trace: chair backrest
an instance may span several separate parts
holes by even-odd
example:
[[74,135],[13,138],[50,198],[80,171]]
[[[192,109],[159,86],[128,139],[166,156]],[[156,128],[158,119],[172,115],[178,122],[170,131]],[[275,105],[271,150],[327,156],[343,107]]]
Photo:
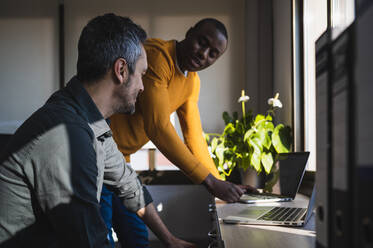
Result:
[[12,136],[13,135],[7,134],[0,134],[0,154],[1,152],[5,147],[6,145],[9,141]]

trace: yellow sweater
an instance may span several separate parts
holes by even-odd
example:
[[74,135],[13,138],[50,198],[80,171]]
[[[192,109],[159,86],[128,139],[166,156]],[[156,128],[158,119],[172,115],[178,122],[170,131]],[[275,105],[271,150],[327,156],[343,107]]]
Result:
[[[113,131],[114,138],[118,145],[120,151],[127,157],[138,150],[150,139],[157,147],[171,162],[177,166],[195,183],[201,183],[207,176],[210,173],[216,177],[221,178],[208,151],[206,142],[203,137],[198,105],[198,101],[200,86],[200,81],[197,73],[189,71],[186,77],[176,65],[176,41],[165,41],[158,39],[148,39],[145,44],[148,62],[148,69],[146,74],[143,78],[144,88],[144,92],[140,95],[136,105],[136,112],[132,115],[117,114],[111,117],[111,127]],[[170,113],[177,111],[183,133],[185,144],[183,143],[170,121]]]

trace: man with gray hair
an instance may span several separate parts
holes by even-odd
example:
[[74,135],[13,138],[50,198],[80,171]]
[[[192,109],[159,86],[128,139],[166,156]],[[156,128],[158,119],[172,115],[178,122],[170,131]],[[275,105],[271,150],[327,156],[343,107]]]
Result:
[[72,78],[65,88],[54,93],[43,106],[30,117],[16,132],[0,158],[0,247],[110,247],[107,236],[108,232],[100,215],[99,200],[103,184],[117,195],[126,207],[138,215],[168,247],[193,247],[193,245],[175,237],[169,232],[156,213],[150,196],[143,188],[134,170],[127,166],[112,137],[111,131],[106,119],[115,113],[132,114],[135,110],[135,104],[138,94],[143,91],[142,75],[147,71],[147,61],[143,43],[146,38],[146,32],[129,19],[111,14],[107,14],[92,19],[82,31],[78,46],[77,76]]

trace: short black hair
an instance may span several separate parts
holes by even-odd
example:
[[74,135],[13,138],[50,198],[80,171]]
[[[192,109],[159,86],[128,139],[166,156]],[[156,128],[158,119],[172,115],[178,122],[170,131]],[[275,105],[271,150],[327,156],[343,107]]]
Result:
[[146,39],[147,36],[145,31],[138,25],[133,22],[130,18],[118,16],[112,13],[111,13],[96,17],[88,22],[81,34],[78,45],[77,77],[80,81],[89,82],[95,81],[101,79],[113,65],[118,58],[124,58],[128,65],[129,73],[132,74],[135,70],[136,62],[141,54],[142,50],[142,44]]
[[214,18],[205,18],[197,22],[194,26],[194,28],[199,28],[205,24],[210,23],[214,25],[218,31],[222,33],[225,37],[228,42],[228,33],[226,28],[224,24],[218,20]]

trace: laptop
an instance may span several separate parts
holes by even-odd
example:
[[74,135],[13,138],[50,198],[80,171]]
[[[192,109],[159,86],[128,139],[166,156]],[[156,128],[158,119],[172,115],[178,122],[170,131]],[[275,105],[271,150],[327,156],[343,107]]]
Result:
[[243,203],[260,203],[273,202],[292,201],[295,197],[301,184],[304,175],[307,162],[309,156],[309,152],[294,152],[290,153],[286,153],[280,154],[279,163],[279,179],[273,187],[273,193],[248,193],[242,195],[239,201]]
[[307,223],[311,216],[314,208],[315,194],[315,186],[314,186],[311,197],[308,204],[308,208],[282,207],[275,207],[253,206],[246,209],[240,212],[235,216],[230,216],[223,218],[223,223],[234,224],[241,224],[264,225],[270,225],[293,226],[303,226]]

